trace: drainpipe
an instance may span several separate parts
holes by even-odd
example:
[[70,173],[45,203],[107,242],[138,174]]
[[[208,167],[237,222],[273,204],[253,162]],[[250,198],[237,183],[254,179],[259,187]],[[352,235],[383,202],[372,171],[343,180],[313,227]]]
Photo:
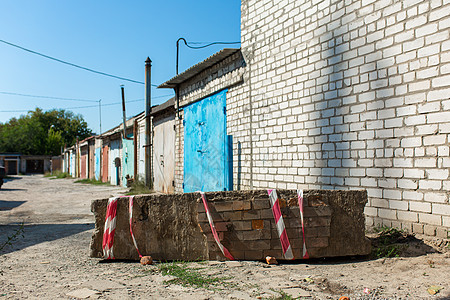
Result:
[[126,134],[126,115],[125,104],[124,87],[125,86],[121,85],[122,102],[123,114],[123,138],[127,140],[133,140],[133,138],[128,138]]
[[[181,37],[181,38],[178,39],[176,43],[176,75],[180,74],[179,73],[179,42],[182,41],[187,45],[187,43],[185,39]],[[178,84],[175,88],[176,102],[176,115],[179,121],[181,119],[179,113],[179,87]]]
[[176,75],[178,75],[179,58],[179,43],[182,39],[187,46],[187,43],[185,39],[183,38],[179,38],[176,43],[177,52],[175,53],[177,53],[176,58]]
[[150,115],[151,111],[151,64],[152,62],[148,56],[145,62],[145,99],[146,103],[145,112],[145,169],[145,181],[147,186],[151,189],[153,189],[152,164],[151,160],[152,158],[151,154],[152,148]]

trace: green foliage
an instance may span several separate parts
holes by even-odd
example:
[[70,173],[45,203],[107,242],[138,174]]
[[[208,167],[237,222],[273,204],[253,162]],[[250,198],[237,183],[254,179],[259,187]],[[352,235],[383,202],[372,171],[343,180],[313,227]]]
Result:
[[65,172],[63,172],[59,170],[58,170],[51,173],[49,172],[44,174],[44,177],[48,177],[50,179],[58,179],[67,178],[71,178],[71,175]]
[[407,233],[402,230],[396,228],[384,227],[375,228],[378,235],[372,242],[373,246],[372,257],[377,258],[382,258],[399,257],[401,253],[408,247],[404,244],[400,244],[405,242],[408,237]]
[[44,111],[37,108],[33,111],[29,111],[27,115],[22,116],[19,118],[13,118],[4,124],[0,124],[0,152],[20,153],[27,155],[59,155],[61,152],[61,148],[65,145],[70,146],[75,144],[77,137],[80,141],[92,135],[92,133],[81,115],[76,115],[72,112],[63,110],[56,110]]
[[101,180],[91,179],[79,179],[81,180],[76,180],[75,183],[89,184],[98,185],[109,185],[109,183],[100,181]]
[[272,290],[272,291],[277,293],[281,295],[279,296],[270,298],[270,299],[283,300],[291,300],[296,299],[298,298],[294,298],[290,295],[281,290],[276,290],[271,288],[270,290]]
[[192,286],[197,288],[201,288],[210,289],[215,288],[217,289],[219,285],[225,286],[229,284],[223,281],[227,279],[227,278],[214,277],[210,275],[202,274],[200,270],[205,268],[190,268],[186,262],[173,262],[169,263],[163,263],[158,266],[160,272],[164,275],[170,275],[176,277],[165,282],[170,283],[179,284],[185,286]]

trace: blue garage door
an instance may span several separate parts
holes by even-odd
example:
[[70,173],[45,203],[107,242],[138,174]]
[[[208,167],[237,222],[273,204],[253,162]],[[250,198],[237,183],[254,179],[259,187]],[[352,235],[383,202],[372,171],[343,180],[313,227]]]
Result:
[[231,138],[226,135],[226,95],[227,89],[202,100],[191,104],[184,108],[184,192],[206,191],[215,191],[232,190],[232,181],[230,177],[232,174],[232,166],[230,146],[231,146]]

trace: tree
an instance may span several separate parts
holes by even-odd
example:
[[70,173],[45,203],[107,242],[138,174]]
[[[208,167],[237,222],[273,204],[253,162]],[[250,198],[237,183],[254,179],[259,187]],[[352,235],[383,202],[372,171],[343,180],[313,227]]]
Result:
[[39,107],[33,111],[29,111],[27,115],[11,119],[5,124],[0,124],[0,152],[14,152],[23,154],[40,155],[57,155],[61,154],[61,147],[65,145],[70,146],[76,143],[77,137],[80,141],[92,135],[92,131],[88,127],[86,123],[81,115],[77,115],[70,111],[66,111],[62,109],[58,110],[43,111]]

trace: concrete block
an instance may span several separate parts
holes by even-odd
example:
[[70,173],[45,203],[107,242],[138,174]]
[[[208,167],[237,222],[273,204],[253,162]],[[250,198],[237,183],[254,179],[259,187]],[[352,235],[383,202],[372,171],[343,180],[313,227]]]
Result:
[[[212,235],[208,222],[198,220],[206,213],[198,211],[198,194],[155,195],[135,196],[133,229],[140,252],[144,255],[150,255],[157,260],[191,260],[204,259],[225,260]],[[306,220],[305,231],[309,232],[306,242],[314,250],[311,257],[320,257],[354,255],[364,255],[370,253],[370,244],[364,237],[364,207],[367,200],[367,193],[363,191],[304,190]],[[236,259],[262,260],[267,253],[271,253],[278,259],[282,259],[280,242],[271,209],[267,208],[231,211],[218,211],[214,207],[230,208],[223,203],[239,204],[236,209],[242,208],[242,203],[250,203],[256,199],[270,203],[266,190],[260,191],[243,191],[206,193],[210,210],[221,241]],[[296,190],[278,190],[282,214],[286,225],[287,233],[294,251],[300,259],[302,249],[301,226]],[[115,259],[139,259],[129,233],[128,212],[128,198],[119,198],[114,248]],[[93,201],[92,206],[96,221],[96,227],[91,244],[91,257],[102,257],[102,238],[107,199]],[[263,212],[267,212],[267,219],[262,218]]]

